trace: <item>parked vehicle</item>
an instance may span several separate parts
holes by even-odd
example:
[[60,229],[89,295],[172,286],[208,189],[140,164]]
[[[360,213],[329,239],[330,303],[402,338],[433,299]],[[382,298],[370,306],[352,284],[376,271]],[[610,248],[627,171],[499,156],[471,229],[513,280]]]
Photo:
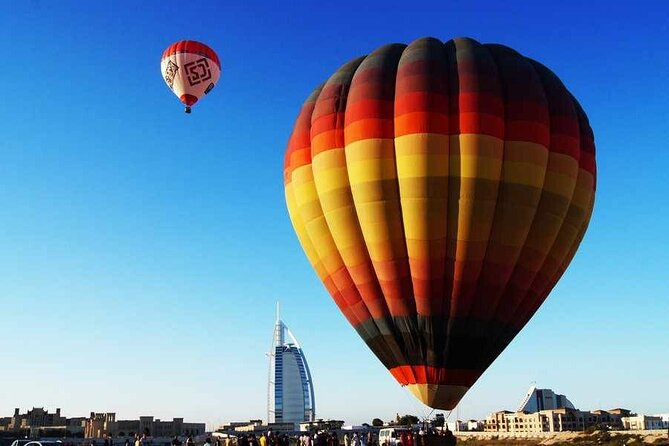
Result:
[[404,432],[408,432],[411,430],[408,428],[404,428],[399,427],[395,428],[384,428],[379,431],[378,438],[378,442],[380,446],[403,446],[401,442],[401,434]]
[[26,439],[16,439],[18,440],[14,440],[11,444],[11,446],[24,446],[29,443],[33,443],[35,442],[34,440]]
[[35,441],[30,441],[24,444],[23,446],[62,446],[62,441],[44,440],[46,441],[37,440]]

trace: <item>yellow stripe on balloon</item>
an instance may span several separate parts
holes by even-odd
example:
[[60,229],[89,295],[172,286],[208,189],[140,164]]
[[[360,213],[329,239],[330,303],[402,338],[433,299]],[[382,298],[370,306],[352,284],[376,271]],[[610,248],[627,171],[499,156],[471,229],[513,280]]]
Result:
[[333,238],[342,256],[344,263],[348,266],[356,266],[368,260],[366,253],[364,240],[360,231],[357,217],[349,185],[348,174],[346,167],[337,167],[345,163],[345,153],[343,149],[334,149],[317,154],[313,160],[314,171],[316,172],[316,187]]
[[287,206],[290,218],[298,238],[304,250],[308,260],[314,268],[318,276],[322,281],[328,274],[319,258],[318,254],[309,237],[306,231],[306,228],[300,216],[294,193],[292,182],[288,182],[285,186],[285,193]]

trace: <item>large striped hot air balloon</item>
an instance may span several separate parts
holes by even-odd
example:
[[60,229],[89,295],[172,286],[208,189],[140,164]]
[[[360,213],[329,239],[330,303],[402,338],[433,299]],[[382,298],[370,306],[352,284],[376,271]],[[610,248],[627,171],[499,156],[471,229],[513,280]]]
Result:
[[595,192],[595,154],[593,134],[584,111],[555,74],[542,65],[504,46],[460,38],[444,42],[426,37],[408,45],[392,43],[342,66],[307,98],[297,118],[285,157],[285,191],[290,217],[306,255],[344,315],[396,379],[429,407],[451,409],[536,312],[572,260],[590,220]]
[[183,40],[174,43],[166,48],[161,59],[161,73],[167,85],[185,106],[185,112],[190,114],[192,105],[213,89],[220,76],[220,62],[218,56],[208,45],[192,40]]

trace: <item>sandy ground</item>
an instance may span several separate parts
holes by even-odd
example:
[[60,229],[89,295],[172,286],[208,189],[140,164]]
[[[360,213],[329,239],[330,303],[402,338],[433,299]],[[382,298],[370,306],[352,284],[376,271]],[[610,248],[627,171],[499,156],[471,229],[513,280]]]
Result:
[[[468,440],[477,440],[483,442],[495,440],[495,443],[503,444],[508,441],[510,443],[521,443],[525,441],[529,443],[549,446],[562,443],[581,443],[586,444],[593,443],[597,444],[610,443],[601,437],[607,433],[597,432],[593,434],[588,434],[581,432],[571,432],[528,434],[510,434],[486,432],[457,432],[457,437],[464,442]],[[654,430],[650,431],[609,431],[610,441],[616,443],[617,437],[621,444],[632,443],[633,439],[637,441],[641,440],[646,444],[669,444],[669,437],[666,430]]]

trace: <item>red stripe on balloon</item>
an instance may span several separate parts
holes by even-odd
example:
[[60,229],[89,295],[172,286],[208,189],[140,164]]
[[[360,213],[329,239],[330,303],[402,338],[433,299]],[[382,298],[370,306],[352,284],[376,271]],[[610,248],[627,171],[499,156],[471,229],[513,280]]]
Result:
[[191,40],[183,40],[170,45],[163,53],[161,60],[178,53],[189,53],[202,55],[213,61],[220,68],[220,61],[215,51],[203,43]]
[[180,96],[180,98],[181,102],[185,104],[187,106],[191,106],[196,103],[199,100],[196,96],[188,94],[184,94]]
[[406,365],[395,367],[390,369],[391,374],[403,385],[420,384],[435,384],[456,385],[468,387],[472,386],[482,372],[478,370],[458,369],[452,369],[422,365]]

